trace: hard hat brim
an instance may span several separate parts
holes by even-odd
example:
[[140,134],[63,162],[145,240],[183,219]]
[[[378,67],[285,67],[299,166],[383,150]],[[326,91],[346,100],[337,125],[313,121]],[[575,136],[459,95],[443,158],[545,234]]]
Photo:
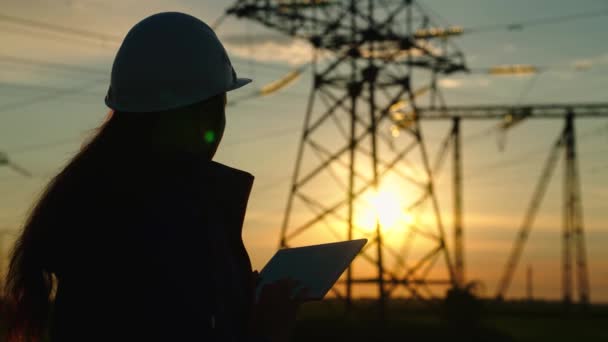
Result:
[[230,91],[238,89],[252,82],[252,79],[244,78],[237,78],[233,85],[226,91]]

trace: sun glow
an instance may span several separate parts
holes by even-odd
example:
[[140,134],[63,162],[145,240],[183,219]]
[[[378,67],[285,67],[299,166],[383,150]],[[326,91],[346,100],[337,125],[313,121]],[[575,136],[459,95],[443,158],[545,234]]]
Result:
[[405,211],[405,201],[394,189],[382,188],[377,191],[370,192],[363,196],[362,201],[363,206],[358,208],[357,214],[355,216],[355,222],[360,229],[367,232],[373,232],[376,228],[376,224],[378,221],[383,232],[395,229],[403,229],[415,223],[415,217],[411,214]]

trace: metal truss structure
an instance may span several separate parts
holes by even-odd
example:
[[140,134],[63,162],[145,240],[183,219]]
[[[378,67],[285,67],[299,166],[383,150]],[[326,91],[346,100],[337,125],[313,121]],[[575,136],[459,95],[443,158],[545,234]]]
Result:
[[[361,266],[361,275],[354,273],[359,266],[356,262],[348,269],[342,290],[334,289],[336,296],[344,297],[350,306],[354,284],[374,284],[379,298],[379,311],[383,314],[387,297],[401,285],[414,297],[423,297],[431,285],[455,286],[457,282],[452,257],[447,249],[445,231],[438,200],[434,190],[433,171],[416,112],[416,97],[430,92],[433,103],[440,97],[433,82],[436,75],[466,70],[463,55],[444,39],[433,45],[437,37],[416,38],[430,28],[431,20],[414,1],[384,1],[362,0],[336,1],[291,1],[243,0],[236,3],[227,13],[253,20],[291,36],[308,40],[315,48],[313,67],[314,79],[281,233],[280,246],[285,247],[314,239],[327,230],[335,232],[335,239],[369,238],[369,242],[359,258],[372,264],[371,270]],[[410,202],[406,207],[412,212],[429,205],[432,212],[427,226],[413,222],[398,222],[404,225],[390,233],[377,216],[366,224],[357,218],[358,212],[383,210],[373,203],[383,189],[406,191],[407,187],[412,188]],[[413,69],[425,69],[429,75],[426,84],[416,88],[412,79]],[[407,172],[407,162],[414,154],[422,167],[416,178]],[[418,251],[411,250],[415,234],[427,240]],[[392,126],[393,131],[406,132],[399,143],[388,134]],[[442,271],[429,276],[436,261],[443,258]],[[394,118],[399,119],[400,127],[395,127]],[[388,178],[396,179],[389,185]],[[306,210],[309,215],[301,215]]]
[[[584,243],[582,211],[573,119],[580,117],[608,117],[608,104],[529,105],[525,106],[473,106],[447,107],[435,83],[438,76],[467,70],[463,55],[449,40],[451,30],[433,28],[433,19],[413,0],[350,0],[334,1],[312,0],[240,0],[227,10],[228,14],[253,20],[287,35],[309,41],[314,48],[312,68],[313,84],[308,103],[280,237],[280,248],[332,239],[340,240],[367,237],[370,241],[333,291],[336,296],[345,299],[348,309],[357,287],[375,286],[380,316],[384,316],[387,299],[398,291],[415,298],[435,298],[432,288],[462,287],[466,285],[462,214],[462,171],[460,126],[462,120],[492,119],[501,121],[500,127],[505,130],[528,118],[562,118],[567,122],[555,148],[566,150],[566,169],[564,213],[564,298],[569,301],[572,295],[571,251],[575,250],[580,300],[584,304],[590,300]],[[505,295],[546,187],[558,153],[553,151],[525,218],[498,290],[498,298]],[[450,151],[452,155],[453,211],[453,254],[448,251],[446,232],[434,179]],[[422,120],[451,120],[452,128],[432,162],[421,127]],[[395,218],[394,222],[383,222],[379,213],[389,202],[378,203],[378,197],[387,190],[409,195],[404,201],[394,200],[407,216]],[[424,95],[431,102],[426,108],[416,105]],[[361,219],[361,213],[375,212],[373,219]],[[416,69],[416,83],[412,77]]]
[[[587,119],[608,118],[608,103],[592,103],[574,104],[547,104],[516,106],[503,105],[487,106],[453,106],[448,109],[418,108],[419,115],[425,120],[500,120],[502,129],[507,129],[527,119],[557,119],[564,120],[564,126],[550,152],[533,194],[498,286],[496,294],[497,299],[503,299],[508,290],[536,216],[559,159],[560,152],[563,152],[564,170],[563,196],[562,267],[562,295],[564,304],[570,304],[574,297],[574,288],[576,287],[579,304],[588,305],[590,300],[589,272],[587,267],[581,192],[576,141],[575,119]],[[455,185],[459,182],[455,176]],[[458,151],[454,155],[461,155]]]

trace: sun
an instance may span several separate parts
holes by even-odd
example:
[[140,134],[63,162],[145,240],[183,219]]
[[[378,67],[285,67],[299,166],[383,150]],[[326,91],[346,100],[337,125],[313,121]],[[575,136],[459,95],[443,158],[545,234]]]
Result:
[[379,222],[382,230],[387,231],[394,229],[402,229],[415,223],[415,218],[409,213],[405,211],[405,201],[396,191],[390,188],[381,188],[377,191],[372,191],[365,194],[362,198],[362,205],[355,216],[355,221],[359,228],[367,232],[371,232],[375,230],[376,226],[376,222]]

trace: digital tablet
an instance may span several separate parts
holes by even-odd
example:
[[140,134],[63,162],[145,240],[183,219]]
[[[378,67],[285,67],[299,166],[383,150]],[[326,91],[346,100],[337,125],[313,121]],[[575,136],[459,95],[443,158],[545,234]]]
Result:
[[348,241],[284,249],[279,250],[264,267],[260,273],[260,281],[257,288],[257,297],[264,285],[289,277],[299,282],[299,287],[308,288],[308,300],[321,300],[331,288],[366,243],[368,239],[359,239]]

